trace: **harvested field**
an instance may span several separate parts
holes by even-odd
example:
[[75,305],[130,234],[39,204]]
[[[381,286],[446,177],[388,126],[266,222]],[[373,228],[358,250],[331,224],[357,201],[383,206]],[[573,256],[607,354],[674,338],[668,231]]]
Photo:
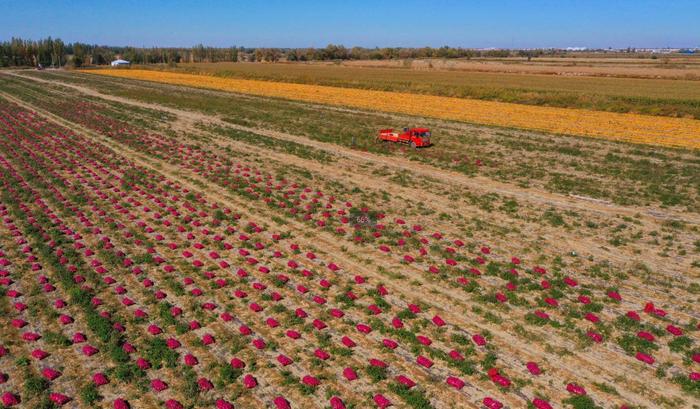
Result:
[[[472,64],[460,69],[462,62],[449,61],[443,66],[437,61],[427,60],[437,68],[415,68],[427,64],[423,59],[404,64],[400,61],[381,61],[374,63],[366,61],[346,62],[340,64],[314,63],[183,63],[174,67],[147,65],[141,67],[148,69],[197,74],[207,74],[223,77],[309,84],[467,98],[532,105],[569,108],[579,108],[621,113],[631,113],[700,119],[700,81],[684,79],[654,78],[621,78],[614,75],[599,77],[587,75],[554,75],[472,70]],[[493,61],[473,62],[474,67],[493,65],[513,69],[531,64],[524,61]],[[572,68],[587,66],[587,61],[549,61],[550,64],[570,64]],[[700,67],[699,60],[690,58],[685,62],[690,67]],[[594,61],[590,63],[615,66],[614,62]],[[650,68],[642,66],[641,72],[649,73]],[[689,77],[693,75],[693,68],[687,68]]]
[[342,65],[362,67],[380,67],[399,68],[426,69],[480,72],[525,74],[536,74],[552,76],[595,76],[599,77],[677,79],[696,80],[700,79],[700,59],[693,56],[688,57],[674,56],[661,56],[661,58],[640,57],[603,57],[593,54],[589,56],[561,57],[546,57],[534,58],[529,61],[525,58],[479,58],[470,60],[438,59],[420,59],[405,61],[345,61]]
[[87,73],[221,90],[270,97],[282,98],[333,105],[385,111],[481,124],[586,136],[651,145],[693,148],[700,148],[700,121],[682,118],[670,118],[631,114],[621,114],[583,110],[543,107],[435,96],[299,84],[225,78],[144,70],[91,70]]
[[[83,72],[0,72],[0,327],[0,394],[6,406],[22,407],[313,408],[593,408],[692,408],[700,399],[700,157],[695,120],[524,106],[414,94],[409,105],[395,93],[133,70]],[[595,129],[595,138],[479,126],[478,112],[489,121],[520,121],[532,109],[544,109],[551,120],[576,112],[579,129]],[[413,121],[427,124],[439,136],[435,147],[419,151],[380,145],[357,136]],[[536,123],[563,133],[580,134],[564,124]],[[382,107],[370,106],[371,95],[383,97]],[[621,142],[635,128],[634,144]],[[450,112],[436,110],[447,101]]]

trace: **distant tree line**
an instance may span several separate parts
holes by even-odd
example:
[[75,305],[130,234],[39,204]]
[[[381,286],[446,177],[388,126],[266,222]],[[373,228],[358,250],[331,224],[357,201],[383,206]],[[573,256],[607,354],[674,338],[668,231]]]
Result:
[[373,48],[356,47],[348,48],[341,45],[335,45],[331,44],[324,48],[300,48],[290,49],[285,52],[288,61],[340,60],[378,60],[424,58],[463,58],[486,57],[507,57],[515,55],[509,50],[478,50],[466,48],[458,48],[445,46],[438,48],[427,47],[417,48],[401,48],[395,47]]
[[18,38],[13,38],[9,41],[0,42],[0,66],[35,66],[39,64],[54,65],[60,66],[66,62],[66,55],[72,52],[72,48],[67,50],[67,45],[59,39],[53,39],[50,37],[46,39],[37,41],[25,40]]
[[136,64],[174,64],[182,62],[205,62],[238,61],[239,52],[252,52],[246,48],[230,47],[226,48],[205,46],[201,44],[188,48],[155,47],[149,48],[105,46],[76,42],[72,43],[65,43],[61,40],[49,37],[38,41],[18,38],[0,42],[0,66],[4,67],[35,66],[42,65],[47,67],[52,66],[58,67],[68,65],[78,67],[85,65],[101,65],[108,64],[116,58],[121,58]]
[[216,62],[257,61],[274,62],[282,60],[291,61],[364,60],[412,59],[423,58],[467,58],[487,57],[494,58],[519,57],[532,58],[542,56],[561,56],[570,54],[569,51],[557,49],[532,49],[524,50],[492,49],[484,50],[443,46],[438,48],[429,47],[413,48],[390,47],[376,48],[353,47],[348,49],[342,45],[331,44],[323,48],[276,48],[212,47],[199,44],[193,47],[126,47],[93,45],[79,42],[67,43],[50,37],[37,41],[13,38],[9,41],[0,41],[0,66],[64,66],[105,65],[117,58],[125,59],[134,64],[175,64],[183,62]]
[[500,49],[492,49],[484,50],[444,46],[439,48],[427,47],[415,48],[395,47],[373,48],[356,47],[348,48],[341,45],[330,44],[324,48],[261,49],[261,53],[256,51],[256,61],[276,61],[266,56],[270,55],[274,58],[280,59],[282,55],[289,61],[355,60],[383,60],[400,59],[441,58],[445,59],[458,58],[464,58],[468,59],[482,57],[498,58],[517,57],[526,57],[531,58],[546,55],[554,55],[563,54],[562,50],[548,49],[520,50]]

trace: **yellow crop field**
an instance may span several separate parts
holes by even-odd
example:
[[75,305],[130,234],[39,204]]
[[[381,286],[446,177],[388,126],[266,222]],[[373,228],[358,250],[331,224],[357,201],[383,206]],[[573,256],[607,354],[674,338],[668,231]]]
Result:
[[499,102],[406,93],[368,90],[313,85],[251,80],[144,70],[123,70],[105,69],[82,71],[87,73],[181,85],[240,93],[325,104],[383,111],[481,124],[593,137],[644,144],[693,148],[700,148],[700,120],[605,112],[576,109],[533,106]]

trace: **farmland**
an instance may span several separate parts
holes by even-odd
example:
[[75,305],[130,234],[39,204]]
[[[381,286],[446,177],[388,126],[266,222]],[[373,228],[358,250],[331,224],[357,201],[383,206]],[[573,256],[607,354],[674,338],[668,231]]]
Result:
[[[697,121],[691,104],[656,116],[519,105],[519,109],[569,110],[586,118],[581,123],[527,126],[508,122],[508,112],[491,124],[411,109],[375,109],[367,92],[417,92],[386,79],[373,78],[354,88],[339,85],[331,71],[322,85],[292,78],[281,84],[278,72],[199,76],[133,70],[113,71],[107,76],[71,71],[17,71],[0,73],[0,343],[0,404],[10,407],[140,407],[449,408],[662,408],[695,407],[700,399],[700,163]],[[436,146],[418,151],[374,142],[376,129],[423,123],[432,129]],[[297,91],[303,86],[335,86],[363,103],[341,104]],[[658,98],[692,99],[682,87],[659,91]],[[633,135],[623,117],[658,133]],[[475,117],[486,117],[500,105],[476,105]],[[597,121],[595,139],[576,131]],[[450,98],[432,90],[415,98]],[[501,104],[496,101],[454,98],[465,103]]]
[[583,135],[639,143],[696,148],[700,146],[697,136],[700,132],[700,121],[684,118],[663,118],[645,115],[609,113],[586,110],[530,106],[519,104],[425,95],[301,84],[222,78],[218,77],[142,70],[117,70],[86,71],[94,74],[159,82],[197,87],[334,105],[376,110],[506,127],[530,129],[566,134]]
[[[526,61],[461,61],[419,60],[399,62],[387,61],[354,61],[337,64],[310,63],[306,64],[274,63],[265,64],[209,63],[180,64],[176,67],[145,65],[143,69],[156,69],[177,72],[213,75],[219,77],[298,83],[467,98],[526,104],[667,116],[700,118],[699,98],[700,92],[700,59],[690,58],[682,60],[672,60],[669,64],[658,63],[651,67],[654,60],[633,60],[622,63],[613,59],[569,59]],[[592,68],[601,69],[596,73],[587,71]],[[642,75],[655,75],[649,79]]]
[[683,56],[667,54],[661,57],[647,54],[624,54],[579,53],[570,55],[554,56],[543,56],[529,59],[525,57],[515,58],[511,56],[503,58],[483,57],[468,59],[439,59],[435,58],[402,60],[363,60],[342,62],[342,65],[364,67],[407,68],[421,70],[430,69],[469,72],[478,72],[582,76],[628,78],[656,78],[698,80],[700,73],[700,60],[692,55]]

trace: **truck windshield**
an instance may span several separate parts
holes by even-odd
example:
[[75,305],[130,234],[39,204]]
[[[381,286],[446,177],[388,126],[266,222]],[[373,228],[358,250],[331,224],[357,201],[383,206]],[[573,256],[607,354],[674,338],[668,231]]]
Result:
[[430,137],[430,132],[422,132],[418,134],[418,136],[423,137]]

